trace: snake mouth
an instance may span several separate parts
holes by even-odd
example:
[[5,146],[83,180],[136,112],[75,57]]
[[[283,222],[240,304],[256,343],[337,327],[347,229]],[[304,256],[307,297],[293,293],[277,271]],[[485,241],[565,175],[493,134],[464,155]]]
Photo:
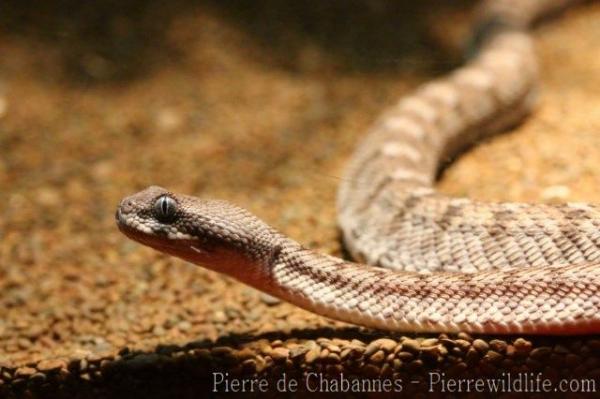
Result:
[[121,210],[119,206],[116,210],[115,215],[115,219],[119,228],[126,223],[121,212]]
[[123,234],[134,241],[160,251],[176,256],[185,258],[185,253],[198,253],[197,249],[198,245],[197,241],[193,239],[169,239],[159,234],[138,228],[130,223],[121,208],[119,206],[115,213],[115,218],[117,226]]
[[117,224],[120,231],[129,238],[141,244],[172,255],[178,256],[193,244],[192,243],[186,242],[180,242],[184,240],[175,241],[171,240],[166,240],[159,236],[142,231],[123,223],[119,222]]
[[[129,238],[146,245],[157,247],[158,241],[152,234],[149,234],[131,225],[128,221],[124,213],[122,212],[121,207],[118,207],[115,213],[115,218],[117,226],[121,232]],[[164,242],[160,247],[165,247]]]
[[127,220],[119,206],[115,213],[115,218],[117,226],[121,232],[125,234],[128,237],[138,241],[138,237],[144,235],[144,233],[130,225]]

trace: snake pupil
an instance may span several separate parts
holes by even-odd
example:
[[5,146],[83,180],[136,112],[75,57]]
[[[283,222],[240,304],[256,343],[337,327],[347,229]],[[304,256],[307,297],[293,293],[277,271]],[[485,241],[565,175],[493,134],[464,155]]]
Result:
[[177,204],[174,199],[166,195],[163,195],[156,200],[154,208],[155,210],[155,215],[158,220],[164,223],[172,222],[175,217]]

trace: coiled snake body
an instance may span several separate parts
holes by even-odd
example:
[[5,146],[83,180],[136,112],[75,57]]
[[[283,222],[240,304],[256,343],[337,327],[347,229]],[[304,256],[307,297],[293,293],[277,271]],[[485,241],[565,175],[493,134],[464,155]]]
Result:
[[373,266],[357,264],[309,250],[278,232],[248,212],[229,203],[175,194],[154,186],[121,201],[116,216],[119,227],[129,237],[164,252],[232,276],[241,281],[318,314],[356,324],[388,330],[449,332],[555,334],[600,333],[600,207],[588,204],[549,205],[510,203],[486,203],[444,196],[432,188],[440,162],[475,140],[515,124],[529,112],[535,95],[536,61],[527,29],[535,19],[567,4],[567,0],[499,0],[484,3],[480,10],[481,25],[475,41],[478,50],[467,64],[442,78],[429,82],[386,111],[375,123],[352,158],[338,195],[339,224],[351,255]]

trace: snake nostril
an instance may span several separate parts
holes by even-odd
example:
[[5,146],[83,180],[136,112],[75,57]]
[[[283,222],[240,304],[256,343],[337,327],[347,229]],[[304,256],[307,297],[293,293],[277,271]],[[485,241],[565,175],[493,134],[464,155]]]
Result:
[[131,200],[129,199],[125,199],[119,204],[118,211],[123,214],[126,214],[131,212],[134,208],[135,203]]

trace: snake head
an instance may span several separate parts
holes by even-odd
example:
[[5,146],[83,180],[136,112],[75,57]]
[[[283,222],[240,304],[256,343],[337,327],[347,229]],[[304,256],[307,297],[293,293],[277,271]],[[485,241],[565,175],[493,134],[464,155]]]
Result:
[[217,200],[206,200],[174,193],[157,186],[151,186],[140,192],[125,198],[120,202],[115,215],[118,227],[129,238],[163,252],[170,254],[199,265],[246,280],[247,274],[256,274],[258,264],[264,264],[274,251],[276,234],[269,226],[247,211],[228,202]]

